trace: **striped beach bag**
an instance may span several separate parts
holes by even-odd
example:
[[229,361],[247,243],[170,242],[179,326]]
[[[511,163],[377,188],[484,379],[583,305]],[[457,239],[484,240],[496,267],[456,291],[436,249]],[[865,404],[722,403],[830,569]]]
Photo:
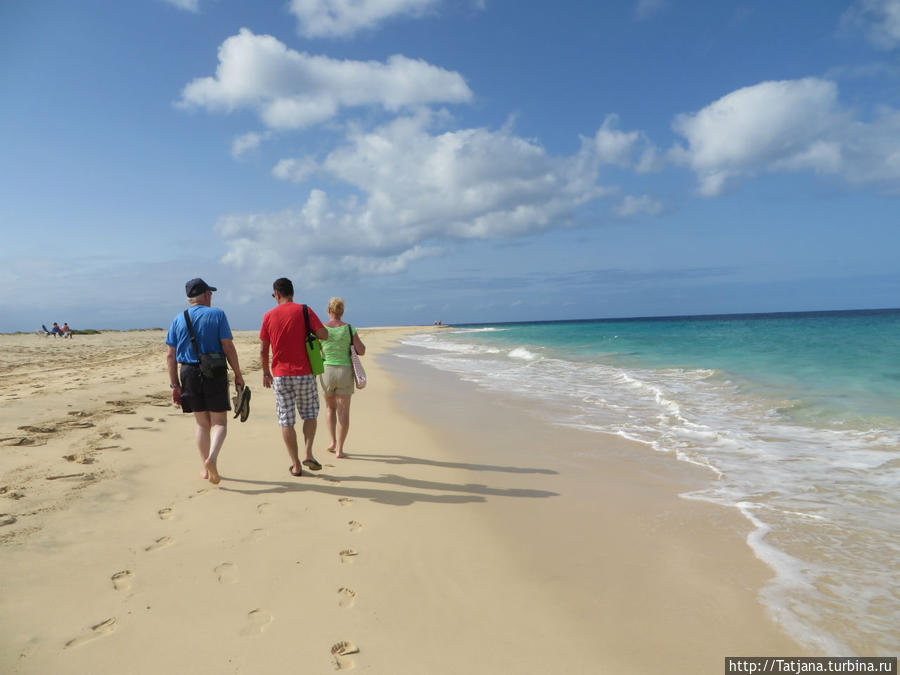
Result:
[[350,358],[353,371],[354,381],[357,388],[362,389],[366,386],[367,382],[366,374],[359,357],[353,344],[353,330],[351,325],[347,323],[350,336]]

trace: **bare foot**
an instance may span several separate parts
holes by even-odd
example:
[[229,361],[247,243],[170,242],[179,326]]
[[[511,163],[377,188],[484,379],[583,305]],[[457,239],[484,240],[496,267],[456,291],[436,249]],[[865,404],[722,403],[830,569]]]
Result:
[[327,451],[331,453],[335,453],[335,444],[331,444],[331,445],[327,447]]
[[209,479],[209,475],[208,471],[204,470],[201,474],[201,478],[205,480]]
[[347,457],[346,456],[343,452],[336,452],[335,456],[340,459],[343,458]]
[[218,473],[215,461],[208,460],[204,463],[208,473],[208,480],[213,484],[218,484],[220,481],[220,477]]

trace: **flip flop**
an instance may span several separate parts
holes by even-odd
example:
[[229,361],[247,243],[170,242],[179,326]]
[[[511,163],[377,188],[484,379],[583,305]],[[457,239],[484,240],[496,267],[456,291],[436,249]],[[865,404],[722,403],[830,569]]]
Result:
[[314,459],[307,459],[302,462],[303,465],[308,467],[311,471],[318,471],[322,469],[322,465],[318,461]]
[[250,412],[250,404],[251,392],[249,388],[245,386],[242,393],[242,405],[240,417],[240,421],[243,423],[248,419]]
[[251,395],[250,387],[246,386],[239,390],[237,394],[232,399],[235,409],[234,418],[240,417],[240,421],[245,422],[249,416],[250,408],[249,403]]
[[296,477],[300,477],[302,474],[302,468],[298,473],[294,473],[293,468],[293,466],[289,466],[289,471],[292,475]]

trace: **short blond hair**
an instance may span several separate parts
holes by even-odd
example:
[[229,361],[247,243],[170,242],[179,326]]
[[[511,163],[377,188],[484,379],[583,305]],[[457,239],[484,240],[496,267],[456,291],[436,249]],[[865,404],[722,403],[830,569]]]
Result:
[[328,312],[339,318],[343,315],[345,306],[344,300],[339,297],[332,297],[329,302],[328,307]]

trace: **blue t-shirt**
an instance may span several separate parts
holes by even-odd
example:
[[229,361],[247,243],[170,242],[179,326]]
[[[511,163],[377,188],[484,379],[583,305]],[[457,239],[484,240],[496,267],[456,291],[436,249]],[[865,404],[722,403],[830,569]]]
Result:
[[[201,353],[225,353],[220,340],[233,338],[227,318],[223,310],[202,305],[192,305],[188,311]],[[199,356],[194,350],[182,311],[174,319],[167,335],[166,344],[176,348],[176,361],[180,363],[199,363]]]

